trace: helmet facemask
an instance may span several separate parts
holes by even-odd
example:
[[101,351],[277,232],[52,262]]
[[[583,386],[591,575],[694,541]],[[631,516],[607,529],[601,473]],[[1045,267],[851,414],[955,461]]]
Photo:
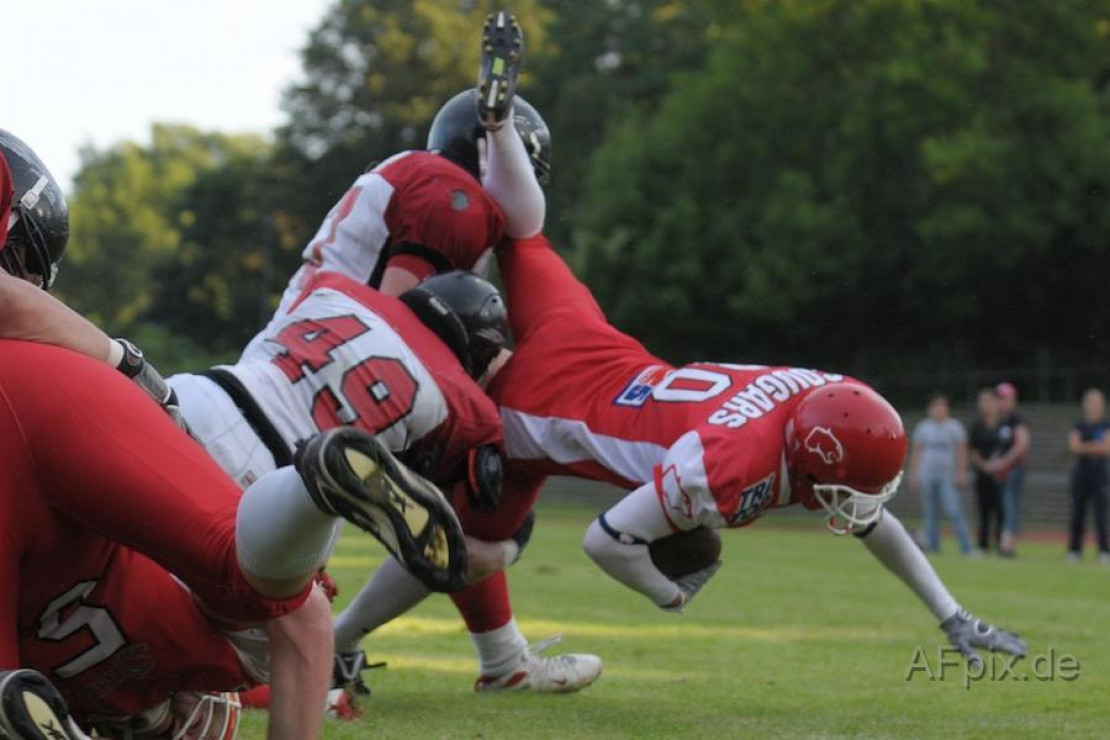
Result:
[[814,497],[830,515],[826,521],[826,527],[836,535],[843,535],[850,533],[854,527],[866,527],[877,521],[882,511],[884,504],[896,494],[903,476],[900,472],[896,478],[886,484],[876,493],[867,493],[842,484],[824,484],[816,483],[812,486]]
[[28,281],[46,290],[51,287],[57,272],[57,265],[51,260],[47,237],[31,215],[43,192],[50,184],[49,178],[41,175],[35,185],[24,194],[17,203],[13,204],[6,228],[6,239],[0,247],[0,267],[14,276]]
[[172,698],[174,714],[178,716],[185,715],[185,719],[180,724],[172,736],[172,740],[234,740],[237,736],[241,707],[238,693],[214,693],[178,692]]

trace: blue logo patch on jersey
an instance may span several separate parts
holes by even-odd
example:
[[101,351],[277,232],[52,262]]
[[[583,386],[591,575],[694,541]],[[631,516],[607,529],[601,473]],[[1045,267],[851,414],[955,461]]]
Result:
[[613,401],[613,405],[628,407],[642,407],[651,396],[653,389],[666,375],[666,369],[660,366],[651,366],[641,372],[634,378],[628,384]]
[[759,516],[771,498],[775,476],[773,472],[766,478],[746,489],[740,495],[736,513],[728,521],[728,526],[738,526],[748,522]]

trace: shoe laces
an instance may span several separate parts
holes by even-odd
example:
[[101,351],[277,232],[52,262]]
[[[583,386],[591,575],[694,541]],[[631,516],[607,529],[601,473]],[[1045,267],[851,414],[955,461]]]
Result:
[[524,654],[524,661],[531,664],[531,670],[543,677],[550,677],[550,674],[555,673],[561,670],[573,668],[577,660],[571,655],[567,654],[552,656],[540,655],[545,651],[562,641],[563,636],[557,633],[526,646]]

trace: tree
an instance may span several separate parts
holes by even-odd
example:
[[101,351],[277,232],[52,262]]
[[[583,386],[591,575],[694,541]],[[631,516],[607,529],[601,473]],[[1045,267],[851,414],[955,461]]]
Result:
[[170,344],[173,337],[186,337],[212,354],[234,353],[263,324],[263,315],[273,308],[273,287],[264,274],[276,250],[298,251],[273,223],[267,171],[271,147],[261,136],[204,133],[188,126],[153,125],[150,144],[124,142],[104,150],[85,148],[71,201],[72,239],[58,282],[58,292],[72,305],[111,332],[121,334],[143,333]]
[[[302,53],[305,80],[289,89],[284,103],[291,120],[278,131],[279,151],[276,164],[286,185],[281,199],[302,238],[307,239],[339,196],[368,164],[406,149],[423,147],[428,126],[439,107],[458,91],[475,84],[479,58],[479,32],[485,16],[502,5],[492,0],[460,0],[450,3],[427,0],[342,0],[334,5],[311,35]],[[529,56],[542,55],[546,37],[545,27],[549,14],[534,0],[519,0],[512,8],[524,28]]]
[[547,34],[550,40],[541,54],[530,56],[532,75],[523,93],[545,117],[553,133],[553,179],[547,193],[549,203],[547,233],[558,242],[567,238],[573,230],[579,197],[594,156],[612,124],[622,119],[641,120],[651,116],[678,73],[702,68],[705,57],[731,13],[730,3],[719,0],[612,0],[584,3],[573,0],[545,0],[544,5],[551,13]]
[[1107,309],[1067,299],[1078,290],[1094,291],[1107,275],[1110,223],[1103,204],[1110,177],[1110,126],[1106,94],[1110,3],[990,2],[885,0],[809,2],[752,1],[734,4],[734,21],[722,30],[703,70],[681,76],[652,117],[628,117],[608,135],[595,158],[579,204],[574,259],[617,323],[674,358],[772,358],[840,366],[855,372],[1002,361],[1030,363],[1031,347],[1093,359],[1110,349]]

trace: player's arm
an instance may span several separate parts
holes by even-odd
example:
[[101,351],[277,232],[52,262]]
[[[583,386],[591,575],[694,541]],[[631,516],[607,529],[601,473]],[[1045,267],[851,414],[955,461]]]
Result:
[[320,588],[314,587],[306,602],[296,611],[265,624],[270,643],[271,702],[268,740],[296,740],[319,737],[333,665],[333,640],[330,605]]
[[0,337],[11,339],[22,339],[61,346],[98,360],[108,362],[112,352],[113,341],[101,330],[82,316],[35,285],[0,270]]
[[677,609],[683,606],[685,598],[679,586],[656,568],[652,562],[648,550],[648,542],[672,534],[674,530],[664,514],[655,490],[654,482],[650,482],[631,492],[613,507],[600,516],[588,528],[583,543],[583,548],[599,567],[612,577],[626,586],[641,593],[658,606],[665,609]]
[[415,265],[413,261],[400,261],[395,259],[385,268],[379,289],[384,295],[397,296],[414,287],[433,272],[429,263],[427,268]]
[[62,347],[110,364],[128,376],[159,404],[166,408],[180,425],[185,425],[176,410],[177,403],[172,391],[162,377],[135,346],[125,340],[114,340],[85,318],[35,285],[0,270],[0,338],[27,340]]
[[900,521],[885,509],[877,521],[854,533],[883,565],[918,595],[938,620],[951,641],[968,660],[979,661],[972,648],[978,647],[1001,651],[1016,655],[1025,655],[1026,645],[1016,634],[982,623],[962,608],[946,588],[922,551],[913,541]]

